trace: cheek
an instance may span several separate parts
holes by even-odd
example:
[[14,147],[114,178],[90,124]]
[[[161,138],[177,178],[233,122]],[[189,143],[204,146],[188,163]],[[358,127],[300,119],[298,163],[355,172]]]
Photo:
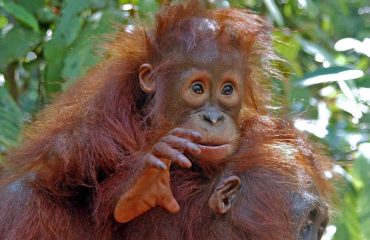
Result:
[[239,120],[241,116],[242,108],[243,104],[242,101],[238,101],[240,100],[236,101],[232,104],[229,102],[224,103],[220,102],[220,105],[231,119],[233,119],[233,123],[234,121],[237,125],[239,122]]
[[184,107],[184,103],[183,99],[177,86],[175,81],[169,81],[165,82],[163,79],[164,84],[158,87],[157,91],[155,94],[155,104],[153,108],[154,109],[150,109],[154,115],[159,115],[163,116],[165,120],[172,123],[177,124],[179,119],[181,119],[185,114],[186,108]]
[[218,97],[219,101],[219,103],[223,108],[224,109],[237,113],[240,111],[242,104],[242,102],[243,96],[242,96],[238,93],[235,94],[231,96],[222,96],[222,95]]
[[163,109],[165,118],[176,126],[180,125],[187,117],[188,114],[186,108],[182,107],[182,105],[179,101],[172,98],[171,100],[171,98],[164,102],[165,107]]

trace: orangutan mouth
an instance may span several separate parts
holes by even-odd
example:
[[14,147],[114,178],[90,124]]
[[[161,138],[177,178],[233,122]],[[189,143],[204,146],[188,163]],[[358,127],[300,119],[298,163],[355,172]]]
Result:
[[197,156],[200,160],[205,161],[219,161],[230,155],[233,151],[234,147],[233,148],[233,144],[229,143],[220,144],[218,145],[214,143],[204,143],[202,144],[198,144],[199,148],[201,149],[201,153]]

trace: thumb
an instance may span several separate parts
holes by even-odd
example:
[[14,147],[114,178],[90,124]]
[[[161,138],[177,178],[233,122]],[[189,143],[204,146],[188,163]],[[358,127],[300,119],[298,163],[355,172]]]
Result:
[[159,202],[158,205],[164,208],[171,213],[175,213],[179,211],[180,209],[180,207],[177,201],[174,197],[170,189],[169,189]]
[[121,198],[117,204],[114,210],[114,218],[117,222],[121,223],[125,223],[130,221],[138,216],[139,216],[146,212],[152,208],[153,207],[149,205],[144,201],[135,199],[131,200],[131,201],[124,198]]

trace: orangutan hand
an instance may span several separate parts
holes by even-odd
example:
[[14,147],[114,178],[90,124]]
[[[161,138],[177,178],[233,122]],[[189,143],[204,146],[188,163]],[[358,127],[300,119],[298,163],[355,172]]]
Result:
[[117,202],[114,212],[114,217],[117,222],[124,223],[129,221],[155,207],[159,206],[164,208],[171,213],[175,213],[179,211],[180,207],[173,195],[170,186],[170,176],[169,169],[171,162],[186,168],[191,167],[191,163],[185,153],[189,156],[200,154],[201,150],[195,142],[201,141],[201,135],[196,131],[179,128],[176,128],[154,145],[151,152],[145,155],[145,168],[135,183]]

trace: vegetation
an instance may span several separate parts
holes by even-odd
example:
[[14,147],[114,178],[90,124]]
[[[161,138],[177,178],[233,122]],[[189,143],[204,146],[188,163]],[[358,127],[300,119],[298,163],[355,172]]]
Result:
[[[280,110],[295,118],[295,127],[312,135],[312,140],[326,144],[328,153],[337,162],[332,171],[327,173],[328,178],[336,179],[338,190],[337,209],[333,214],[334,218],[323,239],[370,239],[370,91],[370,6],[368,0],[275,0],[214,0],[209,2],[210,7],[236,7],[249,8],[263,15],[277,27],[273,34],[276,51],[288,62],[279,66],[286,75],[287,81],[275,83],[277,91],[281,97]],[[108,34],[114,32],[114,23],[129,25],[139,19],[150,22],[152,15],[161,5],[171,1],[137,0],[0,0],[0,160],[5,158],[8,151],[19,143],[21,130],[55,94],[64,90],[91,67],[99,61],[98,44]]]

